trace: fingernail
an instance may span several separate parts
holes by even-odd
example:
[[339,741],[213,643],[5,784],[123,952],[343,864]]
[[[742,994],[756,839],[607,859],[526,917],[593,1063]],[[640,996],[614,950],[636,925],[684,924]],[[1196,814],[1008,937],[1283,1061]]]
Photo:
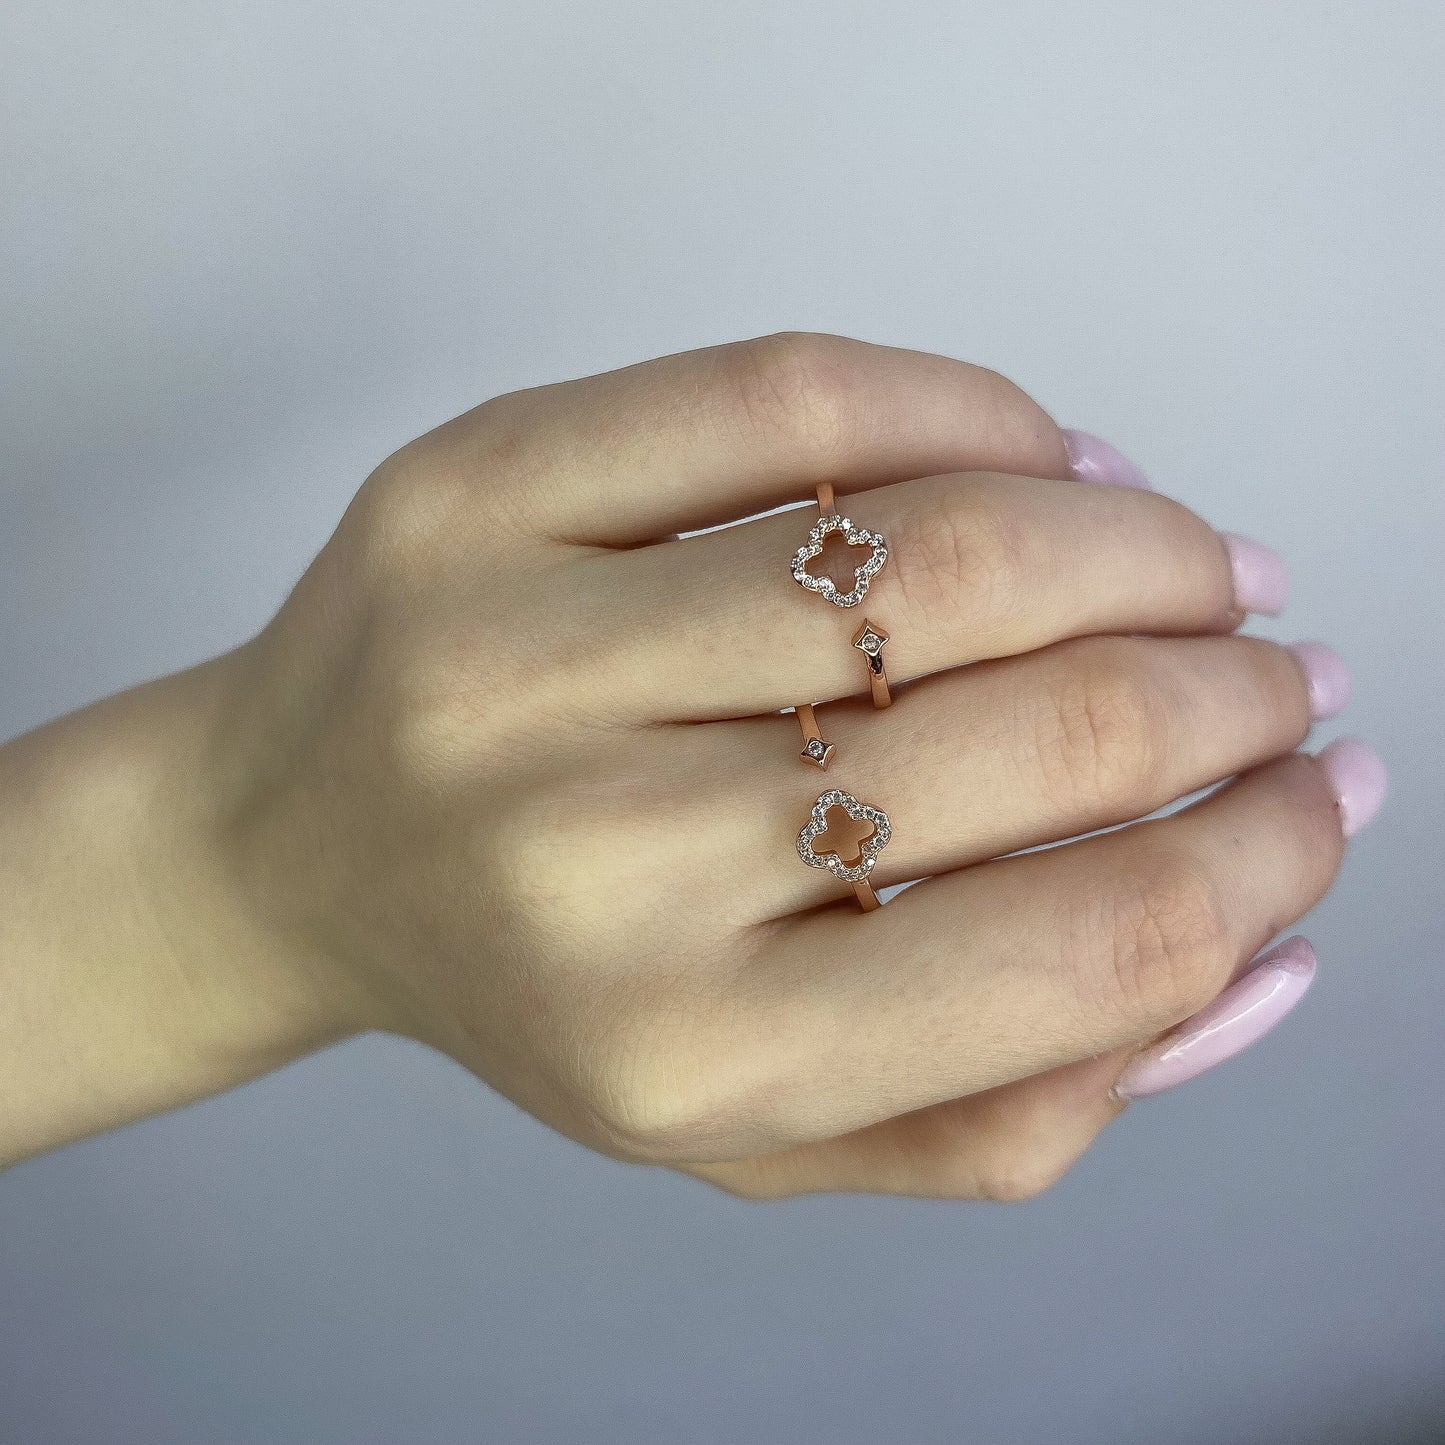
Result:
[[1152,489],[1147,476],[1130,460],[1109,443],[1091,433],[1070,429],[1061,429],[1073,479],[1078,481],[1146,489]]
[[1279,556],[1261,543],[1235,533],[1221,533],[1232,571],[1236,605],[1241,611],[1274,616],[1283,611],[1288,595],[1288,572],[1285,564]]
[[1292,937],[1259,957],[1251,968],[1204,1010],[1184,1022],[1174,1032],[1133,1059],[1115,1085],[1114,1093],[1125,1101],[1151,1096],[1192,1080],[1246,1049],[1273,1029],[1299,1003],[1315,977],[1317,962],[1313,947],[1301,936]]
[[1304,642],[1291,645],[1288,649],[1299,662],[1307,683],[1311,718],[1317,721],[1335,717],[1344,709],[1350,696],[1351,682],[1348,669],[1340,655],[1324,644],[1316,642]]
[[1344,836],[1352,837],[1370,823],[1380,809],[1388,790],[1388,773],[1383,761],[1373,748],[1359,738],[1345,737],[1331,743],[1317,755],[1339,806]]

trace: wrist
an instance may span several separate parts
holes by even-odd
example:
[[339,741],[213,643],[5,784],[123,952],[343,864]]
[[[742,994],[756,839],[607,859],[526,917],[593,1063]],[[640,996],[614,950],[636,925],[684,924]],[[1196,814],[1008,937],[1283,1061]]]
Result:
[[9,1002],[0,1015],[0,1081],[7,1103],[0,1115],[0,1164],[200,1098],[252,1078],[353,1031],[341,987],[261,928],[221,866],[217,721],[230,706],[227,658],[96,704],[0,747],[0,992]]

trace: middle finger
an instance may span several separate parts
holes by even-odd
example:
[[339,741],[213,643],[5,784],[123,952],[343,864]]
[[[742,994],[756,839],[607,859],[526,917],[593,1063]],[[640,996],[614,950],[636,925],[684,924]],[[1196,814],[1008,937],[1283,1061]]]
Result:
[[[595,555],[580,565],[599,568],[598,606],[606,635],[623,639],[625,660],[608,650],[609,670],[627,695],[622,707],[650,720],[699,720],[764,713],[794,704],[866,693],[866,665],[850,641],[866,616],[892,634],[884,657],[895,683],[974,661],[1017,654],[1071,637],[1097,633],[1212,633],[1231,630],[1252,605],[1271,602],[1267,588],[1237,586],[1239,542],[1222,536],[1181,504],[1148,491],[987,474],[924,478],[838,499],[839,510],[887,539],[890,557],[860,604],[844,610],[801,588],[790,574],[791,559],[818,515],[801,509],[624,554]],[[1279,568],[1272,590],[1283,592],[1282,567],[1256,546],[1250,558]],[[850,548],[849,565],[863,555]]]

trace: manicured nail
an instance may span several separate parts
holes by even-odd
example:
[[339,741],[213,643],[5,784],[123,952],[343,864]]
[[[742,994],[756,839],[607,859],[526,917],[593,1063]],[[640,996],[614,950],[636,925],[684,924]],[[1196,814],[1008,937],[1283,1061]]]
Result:
[[1232,572],[1236,605],[1241,611],[1274,616],[1283,611],[1288,595],[1288,572],[1283,559],[1261,543],[1234,533],[1222,533]]
[[1109,443],[1091,433],[1070,429],[1061,429],[1073,480],[1145,489],[1152,489],[1147,476],[1130,460]]
[[1317,721],[1335,717],[1346,707],[1351,691],[1350,674],[1342,658],[1325,644],[1314,642],[1292,644],[1289,648],[1299,663],[1306,679],[1312,719]]
[[1331,742],[1318,756],[1339,807],[1344,835],[1348,838],[1362,830],[1378,813],[1388,790],[1388,775],[1384,762],[1368,744],[1358,738],[1346,737]]
[[1315,976],[1317,959],[1309,942],[1296,935],[1259,957],[1251,968],[1205,1009],[1183,1023],[1175,1031],[1131,1060],[1115,1086],[1115,1095],[1126,1100],[1147,1097],[1188,1082],[1243,1051],[1273,1029],[1304,996]]

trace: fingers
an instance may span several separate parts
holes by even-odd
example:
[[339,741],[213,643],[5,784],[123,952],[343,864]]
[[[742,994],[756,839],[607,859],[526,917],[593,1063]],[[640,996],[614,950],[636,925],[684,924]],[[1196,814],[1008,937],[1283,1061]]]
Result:
[[1257,770],[1184,812],[1054,849],[1009,858],[926,881],[864,919],[844,905],[790,921],[738,982],[737,1010],[749,1018],[746,1051],[757,1100],[730,1118],[728,1153],[752,1153],[833,1136],[1151,1037],[1208,1004],[1263,942],[1310,908],[1330,885],[1344,851],[1340,808],[1325,765],[1297,754]]
[[[906,881],[1140,818],[1198,789],[1297,748],[1311,723],[1310,673],[1290,649],[1261,639],[1225,636],[1187,639],[1092,637],[926,679],[880,714],[865,703],[839,704],[819,711],[820,724],[842,760],[824,776],[800,763],[792,719],[753,720],[698,729],[717,749],[717,762],[696,769],[702,776],[733,776],[739,754],[760,788],[730,791],[712,803],[724,813],[714,824],[738,842],[738,860],[765,857],[801,827],[813,798],[827,786],[855,787],[860,799],[889,813],[894,832],[874,871],[877,886]],[[837,897],[837,883],[826,871],[799,868],[789,849],[769,871],[753,867],[747,889],[776,917]],[[1333,653],[1318,648],[1306,655],[1308,668],[1322,676],[1341,666]]]
[[520,519],[527,530],[563,540],[617,547],[719,523],[810,496],[819,480],[851,492],[911,477],[963,470],[992,470],[1058,477],[1070,475],[1064,439],[1046,413],[1011,382],[991,371],[948,358],[822,335],[786,334],[671,356],[614,372],[496,398],[431,434],[419,445],[449,459],[451,470],[492,484],[493,509]]
[[854,1191],[955,1199],[1015,1201],[1031,1198],[1056,1183],[1128,1100],[1156,1094],[1191,1081],[1252,1046],[1288,1016],[1308,991],[1316,970],[1316,955],[1307,940],[1295,936],[1270,949],[1204,1009],[1138,1052],[1120,1049],[1043,1072],[985,1092],[935,1105],[849,1133],[738,1161],[690,1167],[689,1171],[745,1198],[772,1199],[806,1192]]
[[689,1166],[688,1171],[739,1196],[764,1201],[816,1192],[863,1192],[929,1198],[1014,1202],[1034,1197],[1056,1183],[1125,1105],[1111,1089],[1129,1054],[1120,1050],[961,1099],[951,1100],[840,1136],[737,1161]]
[[1193,1080],[1251,1047],[1287,1017],[1308,991],[1316,971],[1316,956],[1307,940],[1297,935],[1268,950],[1203,1010],[1137,1052],[1120,1048],[983,1092],[925,1108],[844,1135],[727,1163],[691,1167],[689,1171],[743,1197],[767,1200],[811,1191],[854,1191],[956,1199],[1011,1201],[1030,1199],[1055,1184],[1129,1100],[1156,1094]]
[[1206,523],[1176,501],[1135,489],[980,474],[916,480],[849,498],[843,504],[853,519],[886,536],[891,556],[860,607],[840,609],[799,587],[788,572],[793,552],[806,535],[810,513],[799,510],[622,556],[588,559],[603,574],[595,591],[604,634],[622,640],[623,656],[608,655],[613,671],[627,679],[631,707],[652,718],[711,718],[768,712],[793,703],[867,693],[865,660],[849,642],[865,615],[892,634],[885,656],[895,684],[976,660],[1025,652],[1068,637],[1110,632],[1194,633],[1228,631],[1240,620],[1230,545]]

